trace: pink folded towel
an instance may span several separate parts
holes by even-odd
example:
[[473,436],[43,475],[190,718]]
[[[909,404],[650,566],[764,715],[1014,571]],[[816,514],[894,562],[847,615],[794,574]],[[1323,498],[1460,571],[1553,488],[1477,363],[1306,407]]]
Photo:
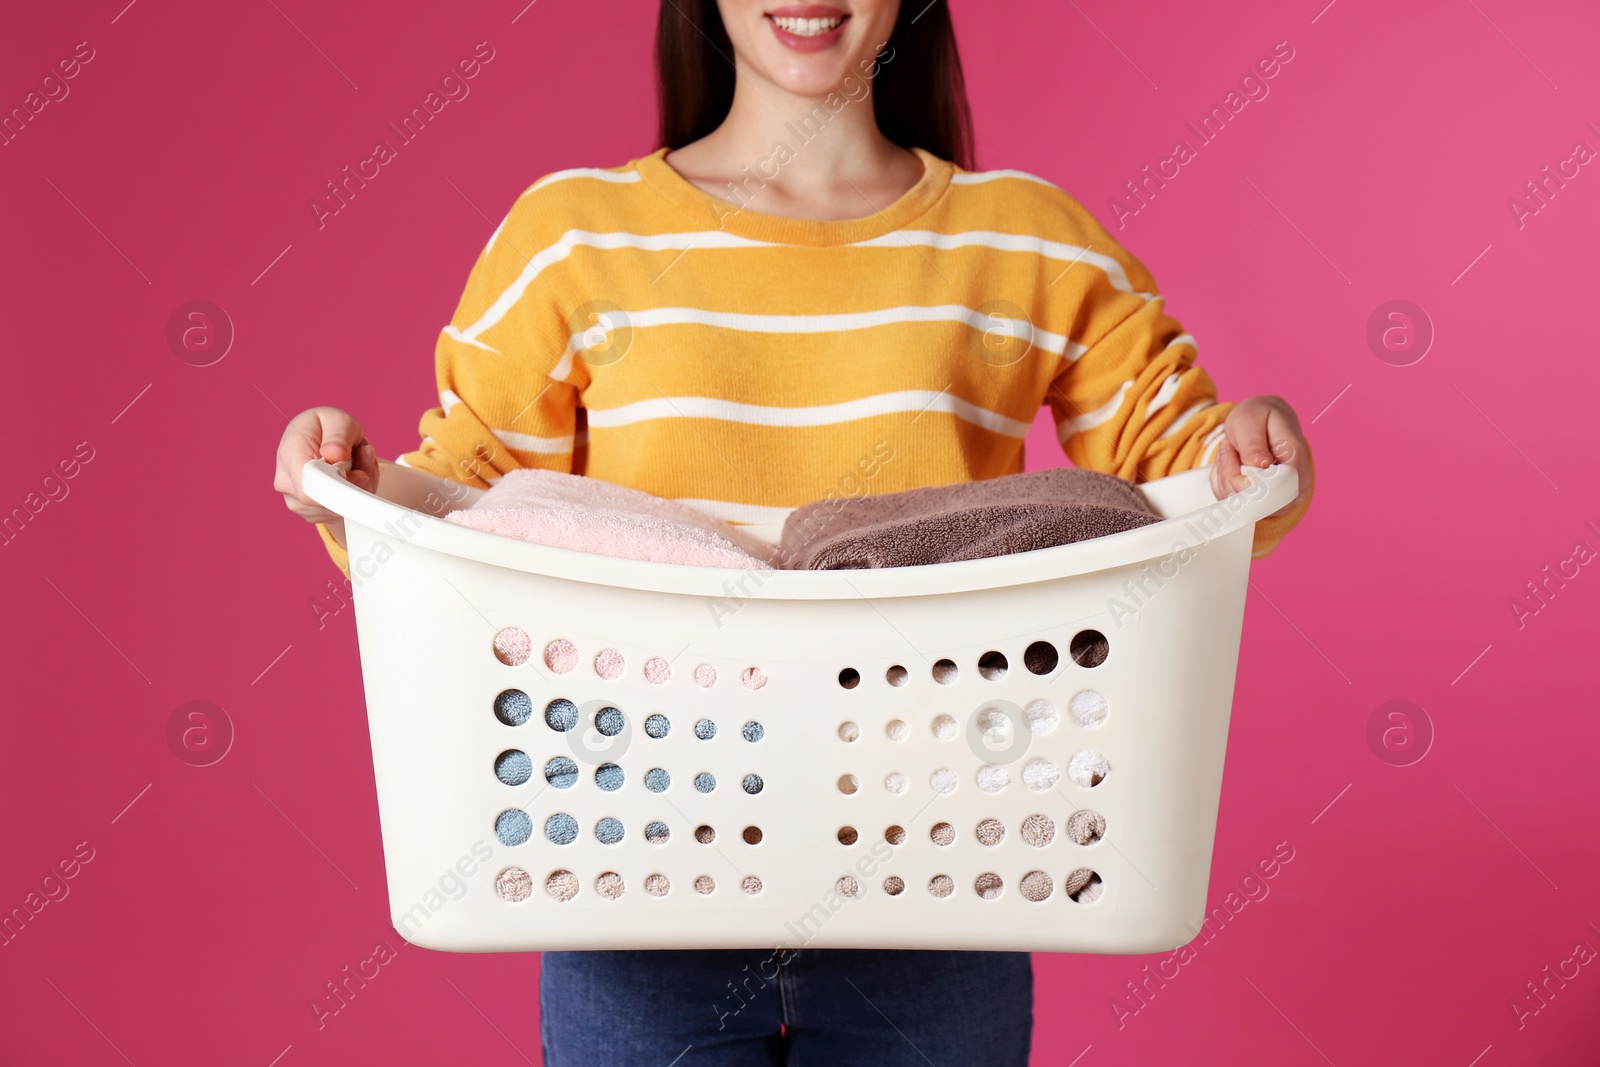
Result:
[[1035,550],[1117,533],[1160,521],[1134,485],[1112,475],[1076,468],[1059,468],[866,497],[817,501],[793,510],[784,524],[780,549],[786,569],[837,569],[899,567],[961,561]]
[[725,522],[652,494],[581,475],[537,469],[519,469],[506,474],[467,509],[450,512],[443,518],[460,525],[536,543],[617,557],[692,565],[744,569],[772,569],[775,548]]

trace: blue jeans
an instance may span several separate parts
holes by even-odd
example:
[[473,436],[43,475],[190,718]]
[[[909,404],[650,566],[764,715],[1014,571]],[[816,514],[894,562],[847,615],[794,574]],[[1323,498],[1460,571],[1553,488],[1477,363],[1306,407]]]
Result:
[[1032,973],[1027,953],[997,952],[782,949],[774,950],[544,952],[540,979],[541,1035],[546,1067],[749,1067],[779,1063],[788,1067],[929,1067],[965,1067],[1027,1067],[1032,1025]]

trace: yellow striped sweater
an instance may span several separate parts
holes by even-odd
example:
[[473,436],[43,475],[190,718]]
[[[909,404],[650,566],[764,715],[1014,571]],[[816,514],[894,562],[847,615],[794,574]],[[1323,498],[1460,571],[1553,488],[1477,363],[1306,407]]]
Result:
[[[619,167],[556,171],[522,193],[482,251],[435,353],[439,405],[422,415],[420,447],[396,462],[481,488],[520,466],[572,471],[674,499],[735,522],[775,522],[780,511],[830,495],[876,494],[1020,472],[1025,436],[1041,404],[1049,404],[1066,456],[1075,464],[1142,482],[1211,462],[1230,406],[1195,361],[1196,343],[1167,312],[1150,273],[1072,197],[1041,178],[1014,170],[968,171],[919,148],[924,175],[892,205],[857,219],[817,220],[775,216],[710,195],[673,170],[663,148]],[[1289,515],[1257,525],[1254,553],[1264,555],[1304,514],[1309,497]],[[754,176],[736,194],[743,203],[760,203]],[[323,528],[329,550],[348,575],[347,557]]]

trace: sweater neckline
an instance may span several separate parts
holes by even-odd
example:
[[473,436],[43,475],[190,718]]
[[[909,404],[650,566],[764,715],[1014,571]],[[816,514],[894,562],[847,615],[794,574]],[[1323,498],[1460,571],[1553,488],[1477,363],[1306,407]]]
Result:
[[671,148],[662,147],[638,160],[636,166],[642,180],[664,196],[713,227],[744,237],[780,243],[827,246],[870,240],[898,230],[930,209],[948,191],[955,168],[953,163],[915,145],[910,150],[922,160],[925,169],[915,184],[888,206],[863,217],[832,220],[807,219],[760,212],[707,193],[674,169],[664,158]]

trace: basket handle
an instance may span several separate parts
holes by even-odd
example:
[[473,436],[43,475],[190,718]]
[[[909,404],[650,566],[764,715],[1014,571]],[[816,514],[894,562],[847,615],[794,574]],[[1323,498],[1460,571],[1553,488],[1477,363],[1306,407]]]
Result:
[[1289,464],[1277,464],[1271,467],[1263,468],[1241,465],[1241,473],[1251,482],[1246,488],[1219,500],[1219,504],[1227,504],[1237,498],[1240,512],[1250,522],[1260,521],[1292,503],[1299,494],[1298,472]]
[[348,480],[349,460],[333,464],[319,458],[307,461],[302,467],[301,486],[306,495],[319,504],[344,518],[372,528],[380,528],[385,520],[393,520],[412,510],[437,517],[468,505],[485,490],[449,481],[418,470],[381,460],[377,494],[356,486]]

